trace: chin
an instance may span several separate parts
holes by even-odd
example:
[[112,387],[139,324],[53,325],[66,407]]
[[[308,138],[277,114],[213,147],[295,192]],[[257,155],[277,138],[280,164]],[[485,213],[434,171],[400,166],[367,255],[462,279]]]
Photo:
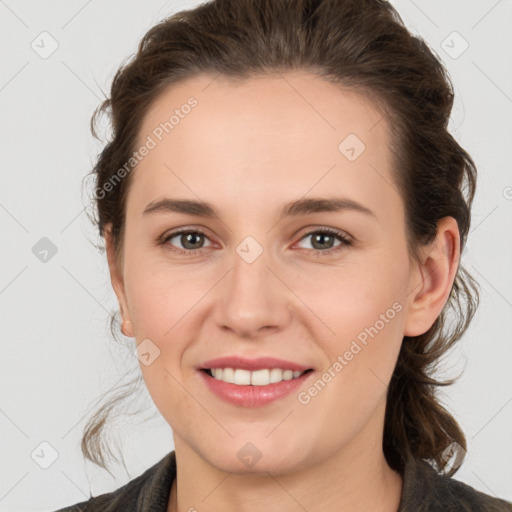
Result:
[[292,473],[298,469],[295,461],[290,460],[286,461],[282,460],[284,458],[268,454],[260,456],[261,458],[256,457],[251,461],[248,455],[245,455],[243,463],[235,456],[224,456],[220,459],[214,459],[209,457],[208,462],[218,470],[236,475],[251,475],[268,477],[269,472],[273,476],[278,476]]
[[205,447],[202,456],[209,464],[221,471],[239,475],[245,475],[249,474],[266,476],[270,473],[275,475],[291,473],[302,467],[305,452],[298,441],[292,444],[284,445],[277,437],[274,443],[263,433],[260,437],[247,435],[233,438],[224,443],[214,443],[209,447]]

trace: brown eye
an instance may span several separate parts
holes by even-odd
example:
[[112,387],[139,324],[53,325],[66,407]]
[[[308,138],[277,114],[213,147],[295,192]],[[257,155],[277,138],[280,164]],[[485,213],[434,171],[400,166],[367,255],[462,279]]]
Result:
[[[181,231],[177,231],[170,234],[162,241],[162,244],[172,246],[172,248],[182,253],[186,252],[193,253],[209,246],[204,245],[208,239],[205,234],[200,231],[194,230],[183,230]],[[178,240],[172,243],[170,243],[174,239]]]
[[307,233],[301,240],[301,243],[309,237],[311,240],[311,244],[314,252],[327,252],[331,250],[336,250],[337,247],[350,245],[351,243],[349,239],[340,232],[328,229],[321,229],[323,230],[318,230]]
[[335,242],[335,237],[330,234],[321,233],[317,233],[312,236],[312,244],[315,249],[328,249],[333,247]]
[[180,241],[183,245],[184,248],[189,249],[198,249],[200,245],[204,242],[204,238],[202,234],[193,232],[189,233],[184,233],[180,235]]

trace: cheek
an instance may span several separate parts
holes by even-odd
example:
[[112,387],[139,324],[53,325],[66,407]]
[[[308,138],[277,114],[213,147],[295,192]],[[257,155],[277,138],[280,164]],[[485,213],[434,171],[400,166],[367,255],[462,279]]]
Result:
[[[379,253],[365,258],[350,257],[336,265],[321,266],[311,271],[298,273],[293,280],[295,293],[316,316],[324,325],[325,339],[331,339],[338,349],[338,343],[355,338],[361,333],[364,339],[364,330],[376,324],[377,330],[391,332],[390,324],[394,324],[395,333],[400,331],[399,327],[394,319],[399,311],[405,309],[405,303],[409,274],[407,259],[397,253],[385,255],[383,250]],[[316,331],[320,333],[320,326]]]
[[340,444],[355,437],[364,430],[385,398],[387,387],[393,373],[403,337],[405,295],[400,292],[402,285],[397,279],[393,280],[387,275],[367,273],[360,274],[355,271],[341,281],[338,289],[327,289],[309,297],[315,298],[307,304],[315,311],[334,334],[320,325],[316,331],[316,340],[325,355],[325,366],[319,371],[318,379],[311,384],[300,397],[300,402],[309,414],[324,419],[321,438],[327,440],[324,447],[326,451],[332,449],[331,439],[338,439]]
[[204,293],[202,284],[189,274],[158,264],[133,267],[130,273],[126,272],[126,292],[129,302],[130,311],[137,341],[146,338],[152,339],[157,343],[172,337],[179,326],[180,319],[189,313]]
[[197,404],[184,389],[182,384],[183,378],[182,364],[190,339],[194,338],[192,330],[197,324],[197,316],[193,316],[199,301],[205,292],[204,286],[194,282],[189,275],[187,280],[184,274],[168,268],[164,269],[156,265],[133,268],[125,283],[135,336],[137,344],[150,342],[151,362],[145,365],[142,356],[140,366],[147,389],[157,408],[170,424],[179,424],[180,418],[188,418],[190,428],[200,428],[200,424],[193,425],[197,420]]
[[[310,332],[313,338],[326,340],[327,352],[335,355],[353,340],[357,338],[364,342],[376,328],[381,338],[400,331],[400,324],[394,318],[393,304],[398,302],[402,307],[405,299],[404,292],[407,288],[408,266],[406,258],[400,255],[377,251],[371,255],[351,255],[334,264],[323,264],[301,263],[297,265],[276,265],[275,269],[285,283],[291,283],[299,322]],[[197,330],[201,329],[199,325],[220,297],[222,284],[217,281],[226,271],[215,265],[174,267],[162,260],[141,264],[145,260],[132,251],[132,258],[126,262],[125,284],[129,307],[136,338],[138,342],[148,338],[158,344],[163,352],[172,344],[174,354],[179,354],[179,340],[185,338],[183,331],[194,317]],[[281,299],[277,290],[271,294],[276,300],[293,300],[283,287]],[[382,261],[392,262],[383,266]],[[383,314],[385,323],[381,319]]]
[[[341,359],[342,370],[338,364],[333,387],[342,394],[330,396],[329,400],[357,402],[359,396],[378,398],[388,384],[394,369],[403,338],[409,269],[406,255],[385,255],[381,253],[372,260],[367,258],[364,263],[347,265],[336,269],[327,267],[321,271],[317,271],[314,280],[303,279],[297,282],[297,295],[304,297],[307,305],[322,322],[315,321],[315,338],[325,354],[325,369]],[[352,390],[349,397],[345,392],[348,387]],[[381,261],[390,262],[384,266]]]

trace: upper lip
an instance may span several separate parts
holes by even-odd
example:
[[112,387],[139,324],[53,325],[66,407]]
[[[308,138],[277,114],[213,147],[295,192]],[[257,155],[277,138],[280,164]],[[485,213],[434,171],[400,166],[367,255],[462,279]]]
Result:
[[239,356],[227,356],[205,361],[198,369],[234,368],[254,371],[264,369],[280,368],[284,370],[301,371],[305,371],[311,368],[298,363],[272,357],[262,357],[251,359]]

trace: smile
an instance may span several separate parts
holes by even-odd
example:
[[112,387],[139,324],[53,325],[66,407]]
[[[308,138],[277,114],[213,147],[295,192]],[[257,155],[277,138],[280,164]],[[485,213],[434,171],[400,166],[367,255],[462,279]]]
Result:
[[311,370],[301,371],[284,370],[279,368],[271,368],[252,371],[236,368],[213,368],[205,370],[210,376],[217,380],[241,386],[265,386],[272,384],[299,378],[303,374]]
[[270,368],[251,371],[242,369],[227,368],[202,369],[198,372],[210,393],[224,402],[236,406],[249,408],[262,407],[291,396],[299,390],[316,372],[310,369],[304,371],[298,370],[284,370],[277,368]]

